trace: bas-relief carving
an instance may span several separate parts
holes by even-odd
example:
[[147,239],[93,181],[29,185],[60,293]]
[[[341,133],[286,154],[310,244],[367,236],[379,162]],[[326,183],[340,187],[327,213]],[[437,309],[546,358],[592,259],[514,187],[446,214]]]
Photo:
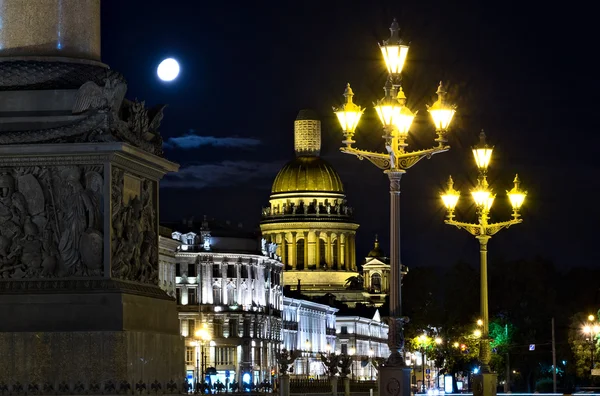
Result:
[[7,279],[66,277],[77,276],[102,276],[103,246],[103,177],[101,164],[88,166],[20,167],[0,169],[0,278]]
[[71,124],[59,127],[24,131],[7,132],[0,134],[0,144],[53,143],[78,142],[98,142],[121,141],[129,143],[153,154],[163,156],[162,139],[158,130],[163,117],[164,104],[150,108],[145,108],[145,102],[131,101],[124,98],[128,86],[119,78],[113,76],[105,79],[103,88],[91,81],[84,83],[79,89],[72,110],[72,115],[79,115],[84,117]]
[[[155,197],[156,183],[150,180],[138,178],[127,173],[121,169],[115,167],[112,171],[112,189],[111,193],[112,199],[112,266],[111,273],[112,277],[152,284],[158,284],[158,236],[156,232],[157,226],[156,203]],[[137,194],[130,188],[126,188],[126,180],[129,180],[128,187],[132,186],[131,180],[140,180],[141,188]]]

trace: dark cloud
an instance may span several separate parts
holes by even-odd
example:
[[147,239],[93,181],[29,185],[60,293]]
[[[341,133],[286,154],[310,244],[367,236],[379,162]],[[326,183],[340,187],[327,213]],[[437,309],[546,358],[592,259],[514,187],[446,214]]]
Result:
[[281,161],[271,162],[240,161],[224,161],[220,162],[188,165],[181,168],[178,173],[168,175],[161,183],[161,187],[202,189],[212,187],[235,186],[251,182],[254,184],[262,180],[267,180],[271,181],[275,176],[283,164]]
[[165,148],[193,149],[205,146],[232,148],[248,148],[257,146],[261,144],[261,140],[254,138],[246,138],[234,136],[228,137],[203,136],[198,135],[196,131],[190,130],[186,135],[178,137],[169,138],[164,144]]

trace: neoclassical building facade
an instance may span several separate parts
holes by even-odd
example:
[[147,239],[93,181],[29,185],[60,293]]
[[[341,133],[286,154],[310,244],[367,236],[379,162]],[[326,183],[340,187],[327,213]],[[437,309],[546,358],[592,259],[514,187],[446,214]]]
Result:
[[336,352],[350,355],[353,359],[351,368],[354,378],[361,380],[374,380],[377,376],[377,369],[373,363],[373,359],[380,358],[387,358],[390,353],[387,343],[388,335],[388,325],[382,321],[378,310],[372,318],[368,318],[356,316],[338,316],[336,319],[336,329],[338,344],[336,348]]
[[[301,284],[303,293],[323,295],[328,292],[344,291],[347,278],[358,275],[355,254],[355,237],[358,224],[353,221],[352,209],[347,203],[342,182],[334,168],[319,156],[321,144],[321,123],[311,110],[301,110],[298,115],[294,125],[295,139],[295,158],[284,166],[277,175],[273,183],[268,206],[263,208],[262,214],[261,229],[264,238],[278,246],[277,252],[285,266],[284,285],[295,286]],[[348,300],[355,299],[351,295]]]
[[322,304],[306,300],[283,297],[282,347],[290,351],[297,350],[302,352],[301,356],[295,361],[293,375],[305,377],[325,375],[325,369],[318,354],[336,350],[336,314],[338,309]]
[[[241,383],[248,381],[259,383],[265,380],[270,381],[271,373],[277,366],[275,355],[281,343],[281,313],[283,305],[282,284],[282,264],[274,254],[275,249],[252,233],[245,233],[235,227],[210,221],[205,218],[202,222],[187,221],[180,224],[167,224],[172,230],[172,240],[178,244],[175,254],[175,294],[178,303],[181,335],[185,337],[187,378],[191,384],[204,373],[209,373],[212,384],[218,380],[224,384],[234,382]],[[209,340],[199,340],[197,333],[200,328],[208,333]]]

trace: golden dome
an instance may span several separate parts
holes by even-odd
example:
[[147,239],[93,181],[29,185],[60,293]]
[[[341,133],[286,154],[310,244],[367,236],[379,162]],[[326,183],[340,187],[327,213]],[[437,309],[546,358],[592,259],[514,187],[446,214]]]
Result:
[[319,157],[313,156],[298,156],[283,167],[277,175],[272,186],[272,193],[300,192],[307,191],[344,193],[343,185],[339,176],[332,166]]

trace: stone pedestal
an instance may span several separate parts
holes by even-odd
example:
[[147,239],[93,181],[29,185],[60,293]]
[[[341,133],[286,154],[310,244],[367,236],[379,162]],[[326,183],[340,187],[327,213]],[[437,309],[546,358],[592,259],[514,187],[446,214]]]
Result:
[[175,301],[157,286],[158,256],[158,181],[165,173],[176,169],[175,164],[123,142],[95,143],[9,145],[0,147],[0,319],[0,382],[11,386],[18,383],[57,388],[66,384],[71,390],[80,385],[86,391],[127,382],[133,390],[134,384],[143,383],[149,388],[155,380],[164,388],[171,381],[181,382],[184,376],[184,344],[180,335]]
[[142,102],[125,99],[127,88],[124,76],[100,63],[100,0],[0,0],[0,222],[0,391],[12,393],[55,394],[106,394],[181,390],[184,377],[184,342],[180,334],[175,300],[158,287],[159,181],[166,173],[176,171],[179,166],[164,159],[159,129],[164,105],[148,108]]
[[337,396],[338,381],[338,377],[337,376],[334,376],[330,377],[332,392],[332,396]]
[[378,382],[379,396],[411,396],[410,381],[410,377],[411,369],[406,367],[384,366],[379,369]]
[[350,378],[348,377],[343,377],[344,393],[345,396],[350,396]]
[[497,392],[497,374],[493,373],[481,373],[473,376],[473,396],[496,396]]
[[290,380],[289,375],[285,374],[284,375],[280,375],[279,380],[279,395],[282,396],[289,396],[290,394]]

